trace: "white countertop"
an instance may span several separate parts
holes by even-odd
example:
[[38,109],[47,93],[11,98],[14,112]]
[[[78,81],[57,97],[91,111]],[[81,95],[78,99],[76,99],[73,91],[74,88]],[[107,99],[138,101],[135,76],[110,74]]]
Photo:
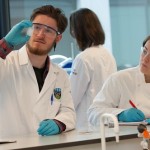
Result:
[[[17,149],[41,149],[39,150],[45,149],[49,149],[72,146],[83,145],[93,143],[100,143],[100,132],[98,128],[97,130],[87,133],[80,133],[76,130],[74,130],[64,133],[58,135],[48,136],[31,135],[19,137],[14,137],[7,140],[15,140],[18,142],[14,143],[4,144],[0,144],[0,150]],[[137,128],[137,126],[120,126],[120,131],[119,136],[120,134],[120,139],[125,139],[136,138],[138,133]],[[115,139],[115,135],[113,129],[105,127],[105,132],[106,130],[105,134],[107,138],[105,139],[108,141],[114,141]]]

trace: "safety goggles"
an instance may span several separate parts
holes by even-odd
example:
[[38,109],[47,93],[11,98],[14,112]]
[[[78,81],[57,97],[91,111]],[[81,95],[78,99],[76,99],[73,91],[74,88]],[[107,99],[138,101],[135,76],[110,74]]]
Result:
[[50,37],[54,37],[61,34],[60,33],[60,32],[49,26],[43,24],[37,23],[33,23],[32,30],[33,28],[33,33],[36,34],[40,34],[38,33],[42,31],[45,36]]
[[143,56],[148,56],[148,54],[150,58],[150,54],[149,50],[145,47],[141,47],[141,52]]

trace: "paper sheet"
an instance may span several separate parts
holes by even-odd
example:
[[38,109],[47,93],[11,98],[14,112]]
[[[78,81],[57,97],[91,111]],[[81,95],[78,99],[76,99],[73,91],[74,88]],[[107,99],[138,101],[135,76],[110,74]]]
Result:
[[0,140],[0,144],[1,144],[14,143],[18,141],[13,140]]

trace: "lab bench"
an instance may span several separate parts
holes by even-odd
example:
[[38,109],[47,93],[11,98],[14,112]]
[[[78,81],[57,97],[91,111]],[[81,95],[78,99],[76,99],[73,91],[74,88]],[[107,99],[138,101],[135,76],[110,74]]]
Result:
[[[24,149],[33,150],[42,150],[46,149],[55,150],[79,150],[77,149],[84,150],[102,150],[101,147],[101,136],[99,128],[98,128],[93,131],[89,132],[79,132],[76,130],[74,130],[57,135],[51,136],[41,136],[34,134],[26,136],[9,138],[9,140],[15,140],[18,142],[6,144],[0,144],[0,150],[6,150],[10,149],[19,150],[19,149],[26,150]],[[119,135],[120,139],[119,143],[116,143],[115,138],[115,134],[112,128],[105,127],[105,131],[106,141],[106,149],[109,150],[131,150],[135,149],[138,150],[142,150],[140,143],[142,139],[143,138],[138,138],[137,133],[138,135],[137,126],[120,126],[119,129]]]

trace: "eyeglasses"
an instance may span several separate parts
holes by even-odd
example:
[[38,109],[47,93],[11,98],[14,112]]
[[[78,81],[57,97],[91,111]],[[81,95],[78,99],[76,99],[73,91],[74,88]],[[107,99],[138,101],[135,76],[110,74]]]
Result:
[[145,47],[141,47],[141,51],[143,56],[149,55],[150,58],[150,52],[147,51],[149,50]]
[[33,32],[34,34],[38,34],[42,29],[44,34],[45,35],[48,37],[53,37],[61,34],[60,33],[60,32],[49,26],[43,24],[37,23],[33,23],[32,29],[33,27]]

